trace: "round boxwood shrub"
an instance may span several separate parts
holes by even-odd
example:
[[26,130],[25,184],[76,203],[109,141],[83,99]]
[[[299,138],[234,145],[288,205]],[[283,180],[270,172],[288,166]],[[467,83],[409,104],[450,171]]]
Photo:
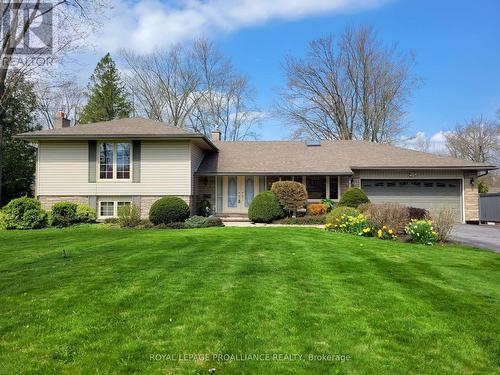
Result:
[[76,212],[76,218],[78,222],[83,223],[93,223],[95,222],[97,217],[96,212],[96,211],[87,205],[79,204],[81,205],[77,205]]
[[72,202],[62,201],[54,204],[50,212],[50,225],[58,227],[66,227],[71,225],[77,222],[77,217],[76,212],[77,208],[77,204]]
[[178,197],[174,196],[165,196],[154,202],[150,209],[149,214],[149,219],[152,223],[156,225],[163,224],[167,224],[177,222],[183,222],[189,217],[190,211],[189,207],[185,201]]
[[346,206],[356,208],[361,204],[370,202],[366,195],[361,189],[357,188],[350,188],[342,195],[339,201],[339,206]]
[[0,212],[0,226],[4,229],[36,229],[45,227],[47,223],[47,213],[42,209],[39,201],[33,198],[24,197],[20,198],[14,199],[4,206]]
[[251,202],[248,211],[248,216],[251,221],[261,223],[268,223],[281,218],[284,217],[284,211],[275,193],[271,191],[265,191],[255,196]]

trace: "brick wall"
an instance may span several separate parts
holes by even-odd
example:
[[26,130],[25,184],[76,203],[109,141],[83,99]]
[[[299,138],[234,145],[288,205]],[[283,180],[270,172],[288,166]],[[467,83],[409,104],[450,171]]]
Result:
[[195,182],[195,193],[193,209],[196,211],[198,208],[202,200],[206,199],[210,202],[212,209],[215,207],[215,200],[216,180],[215,176],[197,176]]
[[[163,197],[161,196],[141,196],[140,198],[141,202],[140,204],[141,218],[148,218],[149,216],[149,211],[151,207],[151,205],[159,199]],[[180,198],[184,200],[191,207],[191,211],[192,211],[191,202],[191,196],[177,196]]]
[[38,196],[38,198],[41,204],[42,208],[46,210],[50,210],[55,203],[63,201],[67,201],[72,202],[78,204],[84,204],[88,205],[89,203],[88,196]]
[[[479,199],[477,183],[477,175],[474,171],[470,173],[466,172],[464,174],[464,199],[465,217],[465,221],[479,221],[479,203],[478,199]],[[474,180],[474,184],[472,187],[470,183],[471,178],[475,179]]]

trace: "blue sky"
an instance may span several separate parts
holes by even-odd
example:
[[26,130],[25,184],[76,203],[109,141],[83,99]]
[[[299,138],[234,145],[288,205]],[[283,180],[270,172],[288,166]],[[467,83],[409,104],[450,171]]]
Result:
[[[248,75],[256,91],[257,102],[262,111],[267,111],[278,100],[277,91],[284,83],[280,62],[286,54],[301,56],[305,53],[308,41],[329,33],[338,34],[348,25],[368,24],[373,26],[382,40],[387,43],[397,43],[400,50],[415,52],[417,63],[414,72],[423,79],[423,85],[416,90],[408,106],[409,136],[423,131],[428,137],[453,127],[456,123],[481,114],[492,117],[500,106],[500,1],[402,0],[387,1],[379,0],[287,0],[274,0],[272,5],[266,0],[231,2],[224,0],[197,0],[169,2],[142,0],[121,3],[112,21],[97,39],[97,52],[85,55],[86,67],[81,72],[82,77],[89,74],[104,51],[122,48],[124,38],[129,40],[129,46],[148,49],[153,43],[166,44],[204,35],[214,40],[222,51],[231,58],[239,71]],[[261,139],[287,139],[289,133],[279,120],[266,120],[259,130]],[[118,18],[124,10],[128,10],[122,20]],[[157,38],[155,42],[143,42]]]

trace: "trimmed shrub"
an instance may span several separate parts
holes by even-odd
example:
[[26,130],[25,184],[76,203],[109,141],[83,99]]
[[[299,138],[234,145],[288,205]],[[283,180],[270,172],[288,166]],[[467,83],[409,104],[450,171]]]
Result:
[[275,193],[277,198],[279,202],[288,213],[288,214],[295,213],[299,208],[303,207],[307,200],[308,196],[305,186],[301,183],[294,181],[277,181],[272,184],[271,191]]
[[190,211],[189,207],[185,201],[178,197],[174,196],[165,196],[154,202],[150,209],[149,214],[149,219],[152,223],[156,225],[163,224],[167,224],[177,222],[183,222],[189,217]]
[[338,219],[343,215],[350,216],[357,216],[359,215],[359,211],[353,208],[344,206],[339,206],[332,210],[326,217],[326,224],[336,224]]
[[275,193],[271,191],[265,191],[255,196],[251,202],[248,211],[248,216],[250,220],[254,222],[269,223],[276,220],[280,219],[284,216],[284,212],[277,197]]
[[324,215],[325,214],[327,210],[325,205],[321,203],[317,204],[313,203],[308,205],[307,210],[308,214],[312,216]]
[[14,199],[4,206],[0,212],[0,227],[4,229],[36,229],[45,227],[47,224],[47,213],[42,209],[39,201],[33,198],[24,197],[20,198]]
[[412,219],[419,220],[423,220],[429,216],[429,214],[427,210],[425,209],[413,207],[408,207],[409,217],[411,221]]
[[138,207],[134,204],[129,204],[131,205],[126,204],[118,208],[118,224],[122,227],[135,227],[139,225],[141,221]]
[[405,232],[405,227],[408,223],[410,221],[408,208],[396,203],[382,203],[378,204],[370,203],[366,203],[359,206],[358,208],[373,224],[378,230],[385,226],[396,232],[401,234]]
[[364,192],[360,188],[353,187],[344,192],[341,197],[339,201],[339,206],[346,206],[356,208],[361,204],[370,202],[368,198]]
[[185,220],[186,227],[189,228],[198,228],[202,227],[206,224],[207,218],[203,216],[199,216],[195,215],[196,216],[192,216]]
[[62,201],[54,204],[50,212],[50,225],[58,227],[66,227],[71,225],[77,222],[77,218],[76,214],[77,204],[72,202]]
[[434,244],[438,239],[438,233],[433,229],[432,221],[428,220],[413,220],[406,226],[406,232],[412,242],[420,243],[428,245]]
[[448,208],[444,208],[431,213],[432,222],[436,232],[438,233],[438,239],[441,241],[447,241],[453,227],[456,222],[455,213],[452,209]]
[[285,218],[275,221],[274,223],[278,224],[299,225],[324,225],[326,222],[326,215],[318,215],[316,216],[305,216],[290,218]]
[[97,217],[96,212],[96,211],[87,205],[79,204],[81,205],[77,205],[76,212],[76,218],[78,222],[83,223],[93,223],[95,222]]
[[224,225],[221,218],[212,216],[208,218],[207,219],[205,223],[205,227],[220,227],[224,226]]

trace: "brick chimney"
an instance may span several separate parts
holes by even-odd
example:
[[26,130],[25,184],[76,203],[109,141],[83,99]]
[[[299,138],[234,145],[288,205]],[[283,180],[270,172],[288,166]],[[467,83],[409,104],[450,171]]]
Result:
[[211,134],[212,134],[212,140],[215,141],[220,141],[221,139],[221,131],[217,128],[214,130],[213,130]]
[[65,113],[62,111],[57,111],[55,116],[54,127],[55,128],[65,128],[70,126],[70,120],[65,117]]

